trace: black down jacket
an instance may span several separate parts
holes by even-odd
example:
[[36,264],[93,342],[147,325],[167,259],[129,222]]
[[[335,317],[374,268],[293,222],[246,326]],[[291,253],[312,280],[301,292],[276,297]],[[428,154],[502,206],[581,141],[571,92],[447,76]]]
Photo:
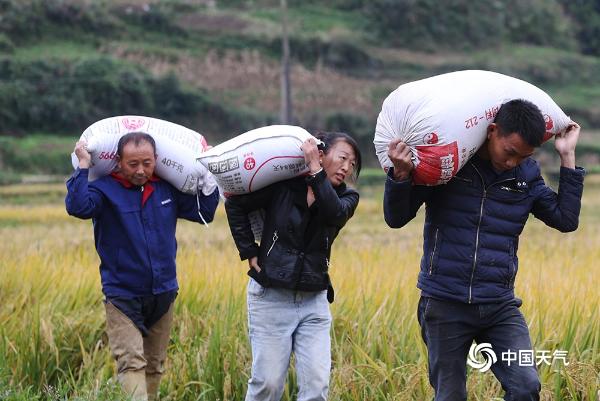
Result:
[[530,214],[541,220],[546,224],[563,232],[574,231],[578,226],[584,176],[584,171],[580,168],[575,169],[561,168],[558,194],[544,183],[538,164],[531,158],[526,159],[517,167],[499,174],[493,171],[490,163],[475,156],[447,184],[434,187],[414,186],[408,180],[397,182],[388,177],[385,185],[384,204],[385,220],[390,227],[402,227],[414,218],[422,203],[426,204],[423,251],[418,284],[424,295],[439,299],[471,303],[485,303],[506,301],[514,298],[514,283],[518,268],[518,253],[519,237]]

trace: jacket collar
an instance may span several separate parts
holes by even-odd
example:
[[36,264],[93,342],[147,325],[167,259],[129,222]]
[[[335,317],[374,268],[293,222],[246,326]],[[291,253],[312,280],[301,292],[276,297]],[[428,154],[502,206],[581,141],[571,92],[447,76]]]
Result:
[[[127,189],[131,188],[136,186],[130,182],[126,179],[117,173],[114,172],[109,175]],[[151,182],[156,182],[160,181],[160,178],[153,174],[148,181]]]
[[[142,206],[144,206],[146,202],[149,198],[152,193],[153,193],[154,189],[152,182],[156,182],[160,181],[160,178],[153,174],[145,185],[141,187],[142,191]],[[139,187],[133,184],[117,173],[114,172],[109,175],[118,182],[124,187],[128,189]]]
[[346,183],[344,182],[343,182],[338,186],[333,186],[334,189],[338,195],[341,195],[346,191],[347,187]]
[[[483,159],[476,155],[471,161],[475,168],[480,171],[484,179],[486,179],[486,186],[492,185],[496,183],[515,180],[519,182],[525,182],[529,181],[527,172],[529,164],[535,163],[532,158],[527,158],[524,160],[517,166],[509,170],[504,171],[498,174],[493,169],[489,160]],[[494,174],[496,176],[489,182],[487,182]],[[487,173],[481,170],[487,170]]]
[[524,160],[518,165],[512,169],[506,171],[502,173],[498,176],[497,181],[509,180],[512,179],[518,181],[516,182],[525,183],[530,181],[536,177],[532,177],[532,171],[531,166],[537,163],[529,157]]

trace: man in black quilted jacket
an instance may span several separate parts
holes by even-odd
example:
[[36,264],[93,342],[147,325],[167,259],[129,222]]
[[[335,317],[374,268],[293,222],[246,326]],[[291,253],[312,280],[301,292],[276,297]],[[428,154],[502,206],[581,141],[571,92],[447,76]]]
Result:
[[518,268],[517,253],[519,238],[530,213],[547,225],[563,232],[575,231],[578,224],[583,189],[584,169],[575,166],[575,149],[581,128],[573,121],[565,133],[555,136],[555,148],[561,158],[560,179],[558,194],[545,184],[536,161],[530,157],[542,141],[545,131],[544,118],[536,105],[524,100],[512,100],[501,106],[493,123],[488,126],[486,141],[476,154],[447,184],[431,187],[411,185],[411,174],[414,168],[409,147],[398,139],[390,142],[388,154],[393,166],[388,172],[384,197],[384,214],[386,222],[391,228],[400,228],[412,220],[424,202],[426,206],[423,253],[418,281],[421,296],[418,307],[418,319],[423,339],[428,349],[429,379],[435,391],[435,401],[466,400],[466,359],[473,341],[479,344],[489,343],[498,360],[490,359],[491,369],[505,391],[505,400],[539,400],[540,383],[535,364],[521,363],[500,356],[532,350],[527,323],[519,310],[522,301],[514,295],[514,283]]

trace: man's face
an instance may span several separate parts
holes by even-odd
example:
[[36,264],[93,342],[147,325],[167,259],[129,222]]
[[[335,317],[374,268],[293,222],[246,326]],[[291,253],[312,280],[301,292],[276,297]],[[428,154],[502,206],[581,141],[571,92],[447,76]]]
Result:
[[500,134],[499,127],[495,124],[491,124],[488,130],[488,151],[491,163],[494,169],[499,172],[510,170],[518,165],[528,157],[532,155],[535,149],[524,141],[520,134],[515,132],[505,136]]
[[149,179],[153,175],[156,163],[156,157],[152,145],[146,141],[142,141],[137,145],[133,142],[129,142],[123,147],[122,156],[118,161],[118,165],[120,172],[120,174],[132,184],[138,186],[144,185]]

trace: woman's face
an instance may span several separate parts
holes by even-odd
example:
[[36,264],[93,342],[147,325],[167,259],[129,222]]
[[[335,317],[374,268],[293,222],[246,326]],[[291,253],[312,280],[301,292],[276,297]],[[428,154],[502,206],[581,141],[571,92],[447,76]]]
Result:
[[323,155],[322,160],[322,166],[325,171],[328,178],[334,187],[343,183],[347,177],[353,173],[356,165],[356,157],[352,146],[343,140],[337,140],[330,148],[328,153]]

